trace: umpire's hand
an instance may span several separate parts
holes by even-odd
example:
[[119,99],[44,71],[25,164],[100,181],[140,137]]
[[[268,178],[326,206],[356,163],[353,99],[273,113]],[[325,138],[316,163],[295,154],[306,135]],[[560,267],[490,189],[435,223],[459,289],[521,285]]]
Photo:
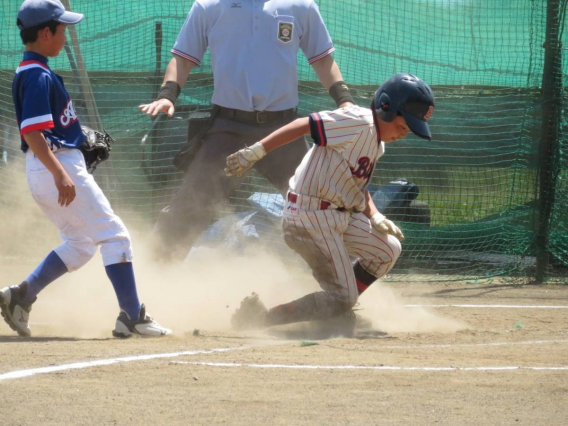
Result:
[[150,116],[154,117],[161,113],[166,113],[170,117],[172,117],[175,111],[174,105],[171,101],[167,99],[161,98],[149,104],[143,104],[138,107],[142,112]]

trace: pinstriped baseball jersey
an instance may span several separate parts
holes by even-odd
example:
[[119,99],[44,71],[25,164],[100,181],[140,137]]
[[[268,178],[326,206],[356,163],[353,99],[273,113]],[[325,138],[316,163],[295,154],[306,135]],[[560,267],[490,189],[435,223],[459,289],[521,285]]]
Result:
[[384,153],[384,143],[380,140],[375,127],[371,110],[354,105],[333,111],[314,113],[309,116],[312,137],[316,144],[304,158],[290,182],[290,188],[292,192],[326,200],[338,207],[354,212],[362,212],[365,207],[365,190],[372,176],[376,162]]

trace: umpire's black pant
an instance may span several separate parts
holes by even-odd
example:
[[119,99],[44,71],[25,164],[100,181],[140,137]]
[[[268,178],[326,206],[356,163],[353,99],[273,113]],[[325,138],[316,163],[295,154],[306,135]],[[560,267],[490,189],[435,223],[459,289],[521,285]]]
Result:
[[[166,260],[183,259],[202,232],[217,219],[219,207],[227,202],[233,191],[237,189],[246,177],[227,177],[224,172],[227,156],[260,140],[272,132],[293,120],[281,118],[262,124],[238,121],[221,117],[216,117],[212,126],[205,136],[202,144],[184,177],[181,187],[171,200],[170,205],[163,209],[159,215],[153,231],[153,244],[156,257]],[[267,178],[284,196],[289,187],[289,181],[308,150],[308,145],[303,137],[278,149],[258,162],[254,168]]]

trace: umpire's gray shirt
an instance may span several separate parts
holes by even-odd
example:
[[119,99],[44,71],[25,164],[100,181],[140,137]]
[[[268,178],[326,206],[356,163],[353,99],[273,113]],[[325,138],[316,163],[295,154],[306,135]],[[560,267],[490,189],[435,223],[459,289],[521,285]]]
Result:
[[208,45],[210,49],[214,81],[214,92],[211,103],[226,107],[249,111],[278,111],[296,107],[298,103],[297,53],[300,48],[310,64],[328,55],[335,50],[318,8],[313,0],[196,0],[192,7],[172,49],[173,53],[200,65]]

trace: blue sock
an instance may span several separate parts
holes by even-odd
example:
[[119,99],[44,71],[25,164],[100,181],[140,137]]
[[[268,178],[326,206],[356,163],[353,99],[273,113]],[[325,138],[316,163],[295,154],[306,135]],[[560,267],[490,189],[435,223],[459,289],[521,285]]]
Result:
[[28,284],[26,293],[23,299],[24,302],[31,303],[40,292],[49,284],[69,271],[59,256],[52,250],[46,257],[26,279],[27,284]]
[[138,319],[141,306],[138,298],[133,267],[131,262],[112,264],[105,267],[107,275],[112,283],[121,309],[127,313],[131,319]]

